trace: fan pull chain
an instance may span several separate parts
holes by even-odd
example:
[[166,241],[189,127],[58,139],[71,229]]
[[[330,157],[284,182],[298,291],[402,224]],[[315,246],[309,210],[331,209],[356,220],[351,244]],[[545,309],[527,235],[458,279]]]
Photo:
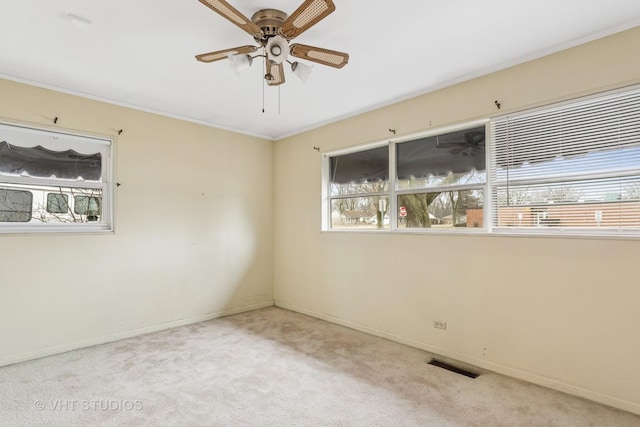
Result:
[[[263,76],[262,83],[262,113],[265,113],[265,87],[266,81]],[[262,75],[265,76],[266,72],[266,65],[265,61],[262,61],[263,69],[263,71]],[[266,56],[266,51],[265,54]]]

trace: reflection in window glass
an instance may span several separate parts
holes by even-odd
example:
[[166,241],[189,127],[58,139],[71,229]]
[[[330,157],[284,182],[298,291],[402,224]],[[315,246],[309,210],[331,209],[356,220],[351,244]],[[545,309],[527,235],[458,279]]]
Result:
[[8,186],[4,189],[0,189],[0,210],[5,211],[0,216],[0,222],[27,222],[31,224],[74,224],[98,221],[101,219],[102,201],[102,193],[100,189],[64,187],[56,187],[20,184]]
[[0,141],[0,173],[5,174],[45,178],[70,179],[81,179],[85,181],[100,181],[102,174],[102,153],[83,154],[71,149],[58,151],[38,145],[34,147],[27,147],[11,144],[6,141]]
[[48,193],[47,196],[47,204],[46,209],[48,213],[54,213],[58,214],[65,213],[69,210],[68,203],[68,195],[64,194],[54,193]]
[[87,221],[93,221],[97,220],[97,216],[100,215],[100,198],[96,197],[83,195],[78,195],[80,196],[75,196],[74,205],[74,213],[81,215],[87,215]]
[[397,189],[428,188],[457,185],[478,184],[486,183],[485,139],[485,126],[427,137],[397,144],[396,148],[397,158]]
[[0,216],[0,233],[79,232],[112,231],[112,147],[113,141],[109,138],[87,136],[61,130],[52,131],[13,123],[0,123],[0,188],[11,190],[9,198],[4,191],[4,205],[0,207],[3,212]]
[[381,147],[357,152],[333,157],[330,158],[330,193],[332,196],[339,195],[368,193],[388,190],[389,170],[389,150],[388,146]]
[[413,230],[458,228],[467,230],[476,229],[486,230],[483,207],[487,182],[487,172],[485,144],[485,125],[470,124],[453,130],[401,142],[391,141],[387,146],[327,157],[325,167],[327,194],[322,226],[335,230],[398,229]]
[[432,228],[447,229],[456,227],[473,228],[484,228],[483,193],[482,188],[472,190],[448,191],[426,193],[404,194],[398,196],[398,228]]
[[32,206],[33,196],[31,192],[27,191],[7,189],[0,188],[0,222],[30,222],[32,215]]
[[533,232],[547,234],[573,233],[595,235],[601,234],[638,236],[640,228],[640,90],[637,86],[630,90],[618,91],[509,115],[492,120],[491,163],[492,169],[492,225],[500,231]]
[[373,197],[364,197],[342,198],[331,200],[331,227],[335,229],[368,229],[372,230],[379,229],[389,229],[389,201],[388,197],[382,196],[375,196]]
[[495,193],[498,205],[496,218],[498,227],[547,227],[578,228],[594,227],[601,228],[640,228],[640,177],[631,177],[590,179],[536,184],[524,184],[498,188]]

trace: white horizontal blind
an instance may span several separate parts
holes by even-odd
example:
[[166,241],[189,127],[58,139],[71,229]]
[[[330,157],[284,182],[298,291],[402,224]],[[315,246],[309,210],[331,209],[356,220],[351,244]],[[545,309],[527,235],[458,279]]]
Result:
[[494,229],[546,233],[626,234],[640,235],[640,87],[620,92],[610,93],[595,97],[498,118],[491,122],[491,140],[492,224]]

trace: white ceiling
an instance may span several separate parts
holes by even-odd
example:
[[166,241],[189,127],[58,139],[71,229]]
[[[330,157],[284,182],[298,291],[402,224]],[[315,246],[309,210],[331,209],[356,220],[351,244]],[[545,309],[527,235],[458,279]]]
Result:
[[[286,82],[282,87],[264,87],[264,114],[262,68],[260,61],[237,77],[224,61],[205,64],[193,59],[196,54],[254,43],[250,36],[196,0],[0,0],[0,77],[11,79],[271,139],[278,139],[426,92],[475,77],[620,31],[640,25],[640,0],[539,0],[533,1],[479,0],[334,0],[337,10],[293,41],[350,53],[350,61],[342,70],[315,64],[308,82],[304,84],[286,69]],[[261,8],[275,8],[291,14],[303,0],[228,0],[231,4],[248,17]],[[78,25],[67,18],[70,13],[92,21],[90,25]]]

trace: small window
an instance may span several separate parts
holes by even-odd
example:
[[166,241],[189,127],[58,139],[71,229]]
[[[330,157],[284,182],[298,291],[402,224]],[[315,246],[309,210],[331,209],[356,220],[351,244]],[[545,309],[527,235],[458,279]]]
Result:
[[112,229],[111,207],[112,181],[111,167],[112,143],[110,139],[85,136],[57,131],[51,131],[12,124],[0,124],[0,188],[4,189],[4,202],[0,209],[0,232],[71,231],[108,231]]
[[94,218],[89,219],[95,221],[95,217],[99,216],[101,214],[100,207],[101,201],[99,197],[93,196],[84,195],[75,196],[74,209],[74,213],[81,215],[86,215]]
[[27,191],[0,188],[0,222],[30,222],[32,215],[32,204],[33,196],[31,192]]
[[46,209],[48,213],[61,214],[67,213],[69,209],[68,202],[68,194],[49,193],[47,196],[47,209]]

